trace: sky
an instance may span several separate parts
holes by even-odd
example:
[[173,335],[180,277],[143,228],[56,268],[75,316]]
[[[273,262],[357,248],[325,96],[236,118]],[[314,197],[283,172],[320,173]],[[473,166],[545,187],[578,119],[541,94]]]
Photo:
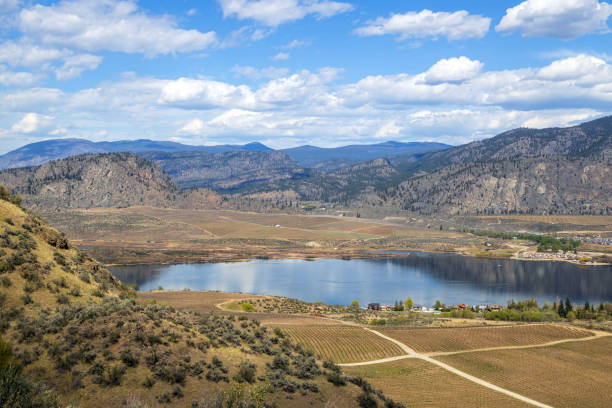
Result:
[[455,1],[204,0],[148,1],[90,0],[42,1],[0,0],[0,154],[26,144],[53,138],[83,138],[96,141],[135,139],[171,140],[194,145],[260,142],[276,149],[306,144],[329,147],[357,143],[434,141],[457,145],[491,136],[516,127],[568,126],[612,113],[612,4],[595,0]]

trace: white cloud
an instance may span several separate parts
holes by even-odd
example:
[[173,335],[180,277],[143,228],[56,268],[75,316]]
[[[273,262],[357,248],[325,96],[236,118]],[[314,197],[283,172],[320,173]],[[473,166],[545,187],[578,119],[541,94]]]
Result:
[[425,80],[429,83],[457,82],[472,78],[479,74],[484,64],[477,60],[472,60],[464,56],[457,58],[442,59],[435,63],[425,74]]
[[392,14],[389,18],[380,17],[366,23],[366,25],[355,30],[359,36],[396,35],[401,40],[430,37],[434,39],[445,37],[451,40],[458,40],[468,38],[481,38],[485,36],[489,29],[491,19],[478,15],[472,15],[464,10],[453,12],[435,12],[426,9],[419,12],[408,12],[404,14]]
[[[596,61],[598,71],[592,71],[594,61],[587,57],[558,60],[540,70],[531,68],[475,73],[479,67],[474,63],[475,70],[457,71],[456,75],[464,74],[465,79],[460,82],[454,82],[448,76],[444,82],[430,83],[426,81],[428,73],[414,75],[404,74],[381,76],[369,76],[355,83],[344,86],[338,93],[344,102],[354,107],[363,104],[395,105],[427,104],[446,104],[492,106],[527,109],[560,108],[569,106],[594,108],[608,106],[612,103],[612,66],[600,60]],[[579,67],[584,63],[587,67]]]
[[25,134],[30,134],[39,133],[45,130],[49,130],[53,121],[53,117],[34,113],[28,113],[18,122],[14,124],[11,128],[13,132]]
[[281,49],[288,50],[304,46],[305,44],[306,46],[306,42],[299,40],[295,39],[290,42],[280,47]]
[[218,0],[222,8],[224,17],[235,17],[239,19],[251,19],[268,26],[275,27],[281,24],[298,20],[303,18],[308,15],[313,14],[318,18],[326,18],[352,10],[352,5],[348,3],[339,2],[324,0]]
[[388,139],[396,137],[400,135],[402,130],[397,124],[395,120],[392,120],[388,122],[383,124],[376,133],[374,137],[378,139]]
[[559,81],[566,80],[578,80],[583,83],[599,82],[603,79],[608,78],[612,79],[612,66],[608,64],[602,59],[583,54],[555,61],[549,65],[538,70],[538,77],[549,80],[555,80]]
[[608,31],[607,21],[612,13],[612,5],[607,3],[594,0],[527,0],[514,7],[507,9],[506,13],[500,22],[495,28],[497,32],[508,33],[520,31],[523,37],[552,37],[566,40],[578,37],[586,34],[600,31],[604,32]]
[[195,108],[206,109],[222,106],[244,106],[253,104],[253,95],[250,89],[244,85],[236,86],[221,82],[202,79],[180,78],[174,81],[169,81],[163,86],[159,99],[159,103]]
[[200,135],[204,127],[204,123],[202,120],[198,119],[194,119],[185,124],[180,130],[179,128],[179,133],[191,135]]
[[57,69],[55,73],[57,80],[66,80],[79,77],[83,71],[96,69],[101,62],[103,58],[98,56],[89,54],[79,54],[67,58],[62,66]]
[[193,16],[197,14],[198,13],[197,9],[193,8],[190,9],[185,13],[189,16]]
[[109,0],[101,1],[94,0],[74,1],[64,1],[48,6],[38,4],[22,10],[19,14],[19,27],[24,34],[30,37],[39,39],[42,43],[86,51],[99,51],[104,50],[131,53],[140,53],[150,56],[180,52],[186,52],[205,49],[216,42],[216,34],[212,31],[204,33],[196,30],[186,30],[178,28],[175,20],[168,16],[151,16],[138,9],[136,3],[132,1]]
[[259,69],[251,66],[242,66],[236,65],[230,70],[239,76],[255,79],[269,78],[273,79],[278,78],[285,76],[289,73],[289,68],[268,67]]
[[14,72],[6,69],[6,67],[0,64],[0,85],[7,86],[19,86],[21,87],[30,86],[40,80],[40,77],[29,72]]
[[290,59],[290,55],[291,54],[287,53],[280,52],[272,57],[273,60],[286,60]]

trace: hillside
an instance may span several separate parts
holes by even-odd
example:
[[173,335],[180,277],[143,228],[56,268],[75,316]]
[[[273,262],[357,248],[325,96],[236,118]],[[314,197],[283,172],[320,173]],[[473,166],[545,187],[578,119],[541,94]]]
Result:
[[110,153],[124,152],[139,153],[153,151],[169,152],[184,151],[199,151],[211,153],[217,153],[233,151],[267,151],[272,150],[259,143],[253,143],[242,145],[193,146],[169,141],[156,141],[144,139],[107,142],[93,142],[82,139],[55,139],[29,144],[0,156],[0,169],[16,168],[40,165],[49,161],[60,159],[83,154]]
[[612,213],[612,160],[602,160],[596,161],[583,158],[551,157],[534,157],[448,166],[423,176],[412,178],[380,194],[385,202],[400,206],[404,209],[425,214],[504,214],[510,213],[527,214],[539,214],[608,215]]
[[448,165],[492,161],[507,160],[530,156],[552,156],[585,157],[600,159],[612,157],[612,115],[569,128],[551,128],[539,129],[519,128],[508,131],[491,138],[473,142],[441,151],[428,153],[418,157],[411,155],[396,157],[392,160],[395,166],[406,174],[421,174],[433,171]]
[[[336,365],[317,361],[310,352],[293,343],[280,332],[273,333],[245,316],[187,313],[151,302],[138,302],[132,290],[124,286],[96,261],[72,247],[62,234],[51,228],[38,218],[25,212],[15,204],[4,188],[0,189],[0,403],[5,408],[73,406],[77,407],[140,406],[219,407],[260,407],[265,406],[294,407],[321,406],[332,399],[336,407],[356,407],[360,388],[347,381],[343,387],[332,385],[345,380]],[[368,394],[384,405],[385,395]],[[401,407],[389,400],[387,407]]]
[[52,210],[62,208],[121,207],[139,205],[184,208],[210,208],[220,204],[220,197],[215,193],[205,189],[184,192],[156,165],[138,156],[128,153],[112,153],[96,155],[82,155],[54,161],[35,167],[11,169],[0,172],[0,182],[22,196],[27,208]]
[[241,188],[254,184],[265,184],[288,179],[298,179],[308,176],[308,173],[286,154],[276,151],[263,152],[257,151],[249,152],[230,152],[213,154],[202,152],[179,152],[173,153],[153,152],[140,154],[144,157],[159,165],[180,187],[185,188],[203,187],[219,190],[229,190]]

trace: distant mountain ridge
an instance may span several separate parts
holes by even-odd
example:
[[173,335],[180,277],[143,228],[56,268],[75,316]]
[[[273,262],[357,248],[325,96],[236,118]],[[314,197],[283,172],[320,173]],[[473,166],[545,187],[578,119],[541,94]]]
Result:
[[[347,157],[340,168],[307,168],[283,151],[236,151],[217,153],[193,151],[121,153],[76,156],[47,163],[41,166],[0,171],[0,182],[24,196],[26,203],[36,208],[142,205],[200,208],[223,205],[231,201],[240,205],[245,198],[250,207],[262,209],[296,207],[298,202],[310,201],[338,204],[348,208],[377,207],[431,214],[580,214],[609,215],[612,211],[612,115],[573,127],[541,129],[513,129],[492,138],[437,151],[394,155],[348,164],[351,159]],[[319,152],[319,148],[309,147],[300,151]],[[384,143],[384,148],[391,148],[393,144]]]
[[233,151],[271,151],[272,149],[260,143],[252,143],[239,145],[192,146],[170,141],[155,141],[146,139],[105,142],[94,142],[83,139],[53,139],[29,144],[0,156],[0,169],[26,167],[39,165],[52,160],[61,159],[82,154],[111,153],[125,152],[132,153],[140,153],[152,151],[172,152],[183,151],[198,151],[212,153],[219,153]]
[[[223,145],[204,146],[188,145],[170,141],[157,141],[145,139],[104,142],[94,142],[83,139],[54,139],[26,145],[0,156],[0,170],[40,165],[49,161],[60,159],[82,154],[111,153],[125,152],[140,154],[147,152],[203,152],[213,154],[233,152],[269,152],[275,150],[257,142],[240,145],[227,144]],[[312,146],[303,146],[279,150],[292,158],[303,167],[313,167],[326,171],[330,171],[361,162],[387,156],[429,152],[448,148],[452,146],[439,143],[429,142],[414,142],[410,143],[394,142],[385,142],[380,144],[362,145],[352,145],[334,148],[323,148]]]

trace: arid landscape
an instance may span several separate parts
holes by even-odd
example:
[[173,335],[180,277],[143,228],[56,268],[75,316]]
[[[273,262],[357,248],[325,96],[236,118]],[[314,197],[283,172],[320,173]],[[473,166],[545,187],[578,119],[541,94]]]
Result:
[[0,408],[507,408],[608,408],[612,400],[612,0],[404,1],[327,0],[44,0],[0,0]]

